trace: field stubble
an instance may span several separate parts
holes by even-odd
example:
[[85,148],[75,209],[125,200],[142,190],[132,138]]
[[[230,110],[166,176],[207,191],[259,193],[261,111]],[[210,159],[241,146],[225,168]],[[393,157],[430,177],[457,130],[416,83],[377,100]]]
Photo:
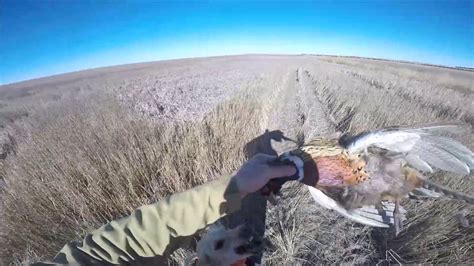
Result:
[[[318,135],[328,135],[343,131],[355,132],[390,125],[460,120],[473,125],[473,73],[417,65],[348,58],[305,56],[261,56],[255,55],[183,60],[142,64],[83,72],[23,84],[0,87],[0,108],[2,131],[2,155],[0,173],[5,183],[2,193],[1,254],[4,263],[24,263],[50,258],[68,241],[81,238],[84,234],[106,222],[126,215],[141,205],[153,202],[170,194],[187,189],[237,169],[245,159],[243,146],[266,130],[282,130],[287,136],[302,142]],[[449,200],[411,201],[404,204],[408,212],[407,227],[398,238],[393,238],[391,232],[358,225],[314,204],[303,186],[295,184],[286,187],[278,205],[267,207],[266,234],[271,243],[263,256],[267,264],[376,263],[383,262],[473,263],[474,229],[461,226],[456,215],[465,208],[464,204]],[[439,174],[432,177],[440,183],[470,194],[474,194],[474,181],[470,178]],[[295,143],[273,143],[278,152],[291,148]],[[465,135],[460,139],[472,149],[474,145],[473,135]],[[188,251],[181,249],[173,259],[179,262]]]

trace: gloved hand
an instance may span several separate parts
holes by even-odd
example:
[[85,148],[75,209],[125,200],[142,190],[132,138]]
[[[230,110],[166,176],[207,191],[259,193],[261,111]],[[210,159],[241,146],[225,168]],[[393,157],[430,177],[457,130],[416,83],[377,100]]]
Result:
[[258,191],[266,185],[270,180],[281,177],[286,177],[295,175],[297,173],[296,166],[276,164],[277,156],[262,154],[257,154],[244,164],[233,178],[234,178],[241,195],[243,197],[250,193]]
[[260,188],[260,193],[265,196],[269,196],[271,194],[278,194],[284,183],[291,181],[298,181],[306,185],[311,186],[316,186],[319,179],[319,175],[318,168],[314,160],[307,158],[311,158],[306,152],[299,151],[298,155],[291,152],[286,152],[280,155],[277,160],[270,163],[273,165],[290,165],[296,168],[296,173],[290,176],[286,176],[281,178],[277,178],[270,180],[261,190]]

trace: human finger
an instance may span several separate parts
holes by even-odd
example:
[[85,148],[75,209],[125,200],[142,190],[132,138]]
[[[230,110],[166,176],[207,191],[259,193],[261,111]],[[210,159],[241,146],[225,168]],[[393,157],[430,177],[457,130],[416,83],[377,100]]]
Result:
[[270,155],[261,153],[259,153],[255,155],[253,159],[259,162],[265,163],[274,162],[278,157],[274,155]]
[[279,165],[277,166],[273,166],[269,167],[268,172],[268,176],[270,179],[284,177],[289,177],[295,175],[297,172],[297,170],[295,166],[291,165]]

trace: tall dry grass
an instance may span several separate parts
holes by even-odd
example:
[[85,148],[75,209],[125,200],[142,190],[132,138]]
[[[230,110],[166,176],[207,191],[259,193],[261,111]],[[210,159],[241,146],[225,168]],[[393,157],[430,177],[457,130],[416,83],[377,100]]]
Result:
[[[338,58],[338,63],[321,62],[313,57],[275,58],[259,58],[254,61],[269,61],[256,67],[262,74],[256,77],[254,69],[239,74],[237,80],[221,78],[221,83],[231,87],[245,79],[246,91],[221,103],[203,118],[185,123],[159,122],[131,113],[116,102],[115,98],[94,93],[108,86],[123,82],[111,78],[110,84],[105,84],[98,78],[93,91],[86,81],[80,87],[80,93],[71,87],[69,94],[45,91],[44,100],[23,97],[25,107],[0,106],[0,124],[13,118],[23,121],[16,128],[14,151],[4,160],[0,160],[0,174],[6,184],[2,192],[2,214],[0,226],[0,249],[1,263],[29,263],[50,258],[67,242],[81,238],[88,232],[113,219],[125,216],[139,206],[150,203],[175,192],[187,189],[237,169],[245,161],[242,149],[247,142],[262,133],[265,128],[282,130],[302,142],[315,135],[344,131],[358,132],[389,125],[442,121],[462,120],[472,124],[472,106],[468,102],[471,96],[464,79],[454,82],[452,91],[443,87],[449,79],[436,80],[435,86],[428,82],[429,72],[423,75],[392,65],[388,74],[381,70],[382,64],[371,65],[355,60],[348,62]],[[407,229],[396,239],[390,231],[361,226],[314,204],[303,186],[294,184],[285,188],[278,205],[267,205],[266,235],[270,243],[264,255],[264,261],[270,265],[293,264],[354,264],[410,262],[471,264],[474,247],[474,229],[462,227],[456,216],[466,205],[452,200],[412,201],[403,204],[408,211]],[[148,94],[141,95],[142,89],[150,87],[155,94],[156,80],[175,78],[179,81],[180,65],[173,71],[156,77],[156,70],[143,68],[142,76],[124,81],[130,88],[130,97],[137,100],[134,104],[141,104]],[[473,179],[447,175],[432,176],[441,184],[472,194],[474,187]],[[213,83],[211,73],[219,66],[212,62],[213,68],[199,72],[199,77],[193,78],[191,69],[188,80],[193,89]],[[174,263],[183,262],[192,250],[179,250],[174,257]],[[472,148],[474,143],[471,136],[464,136],[463,141]],[[239,70],[254,59],[248,58],[237,65]],[[199,61],[193,68],[203,69],[204,61]],[[169,91],[175,93],[170,80]],[[223,57],[219,62],[232,61]],[[203,81],[193,86],[195,79]],[[224,73],[231,75],[232,67]],[[187,69],[191,61],[182,66]]]
[[[262,108],[262,95],[249,92],[236,97],[220,105],[202,120],[185,124],[158,124],[145,118],[134,115],[123,109],[113,100],[97,95],[80,100],[76,98],[48,108],[29,122],[29,136],[18,145],[15,156],[8,157],[3,174],[7,184],[3,197],[4,214],[0,241],[2,245],[1,256],[4,263],[14,262],[24,264],[51,258],[67,242],[80,239],[88,232],[113,219],[125,216],[139,206],[153,202],[170,194],[187,189],[237,169],[244,161],[243,146],[261,133],[261,124],[271,107]],[[303,187],[297,184],[286,189],[279,204],[268,208],[266,226],[266,234],[271,244],[263,257],[267,264],[296,263],[312,264],[321,263],[368,263],[379,256],[371,241],[369,228],[356,225],[315,205]],[[171,263],[185,263],[193,250],[184,249],[178,251],[172,258]]]
[[31,123],[31,137],[18,145],[16,155],[9,158],[2,172],[6,185],[3,196],[3,208],[1,244],[3,263],[8,263],[13,258],[31,257],[34,253],[42,259],[51,258],[66,242],[81,238],[87,232],[109,221],[126,215],[139,206],[153,202],[173,193],[187,189],[234,170],[241,165],[243,159],[242,146],[260,130],[254,114],[259,108],[252,104],[252,99],[244,96],[231,102],[224,103],[201,121],[184,125],[174,124],[161,125],[130,115],[109,99],[91,102],[89,97],[82,102],[67,102],[53,110],[46,110],[41,123]]

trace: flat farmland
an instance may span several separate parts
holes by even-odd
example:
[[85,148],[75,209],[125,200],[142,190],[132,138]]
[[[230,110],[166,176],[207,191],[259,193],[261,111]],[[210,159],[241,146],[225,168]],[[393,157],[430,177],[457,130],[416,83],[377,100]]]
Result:
[[[140,206],[233,172],[246,160],[246,146],[267,131],[280,130],[288,137],[303,143],[316,136],[350,132],[354,133],[386,126],[428,122],[461,121],[472,127],[474,123],[474,72],[456,69],[399,62],[359,58],[309,55],[242,55],[164,61],[100,68],[0,86],[0,161],[1,193],[0,252],[3,263],[29,263],[50,258],[68,241],[81,239],[84,234],[108,221],[122,217]],[[406,200],[403,205],[408,212],[405,230],[396,238],[391,230],[376,229],[355,224],[332,212],[315,205],[304,187],[294,184],[285,187],[277,205],[266,205],[265,235],[271,244],[267,247],[263,259],[268,265],[351,263],[474,263],[474,226],[462,226],[462,220],[474,221],[473,207],[448,199],[424,200]],[[474,178],[437,173],[431,177],[445,186],[474,195]],[[192,252],[192,246],[179,250],[171,260],[180,263]],[[295,143],[271,141],[276,153],[295,147]],[[474,150],[474,136],[468,133],[459,140]],[[244,210],[224,222],[231,224],[238,223],[246,214]]]

